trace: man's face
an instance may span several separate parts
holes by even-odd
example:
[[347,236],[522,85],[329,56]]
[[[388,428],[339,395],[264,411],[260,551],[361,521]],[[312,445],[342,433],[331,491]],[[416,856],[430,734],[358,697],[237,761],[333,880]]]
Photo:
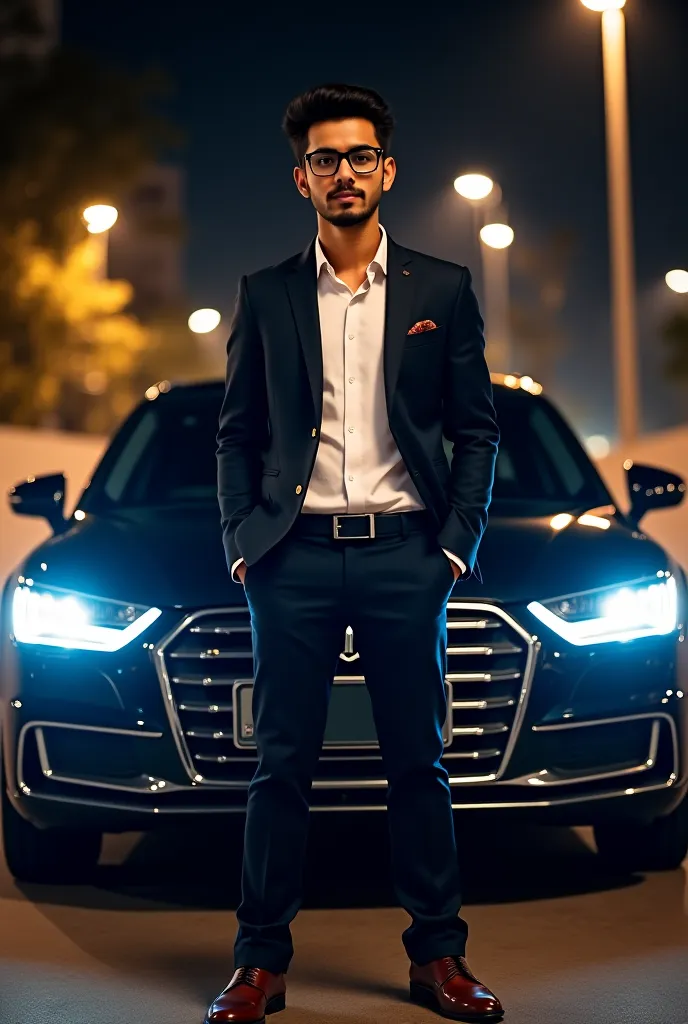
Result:
[[[310,198],[318,214],[331,224],[340,227],[354,226],[368,220],[377,209],[383,193],[391,188],[396,172],[393,157],[381,159],[376,170],[371,173],[359,173],[350,166],[348,160],[342,159],[336,172],[328,175],[315,175],[305,160],[304,166],[295,168],[294,179],[301,194]],[[366,146],[380,148],[372,123],[364,119],[351,118],[340,120],[321,122],[312,126],[309,133],[307,152],[323,150],[346,152],[357,147]]]

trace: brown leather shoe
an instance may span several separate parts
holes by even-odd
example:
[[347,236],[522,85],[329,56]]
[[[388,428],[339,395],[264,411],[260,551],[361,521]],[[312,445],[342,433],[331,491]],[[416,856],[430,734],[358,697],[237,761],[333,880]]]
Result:
[[411,999],[428,1007],[449,1019],[471,1022],[488,1022],[501,1020],[504,1014],[501,1003],[493,993],[478,981],[470,970],[464,957],[451,956],[435,960],[422,966],[412,962],[410,970],[410,987]]
[[264,1024],[266,1015],[285,1009],[286,984],[284,974],[275,974],[259,968],[243,966],[237,969],[228,986],[217,998],[208,1010],[204,1024]]

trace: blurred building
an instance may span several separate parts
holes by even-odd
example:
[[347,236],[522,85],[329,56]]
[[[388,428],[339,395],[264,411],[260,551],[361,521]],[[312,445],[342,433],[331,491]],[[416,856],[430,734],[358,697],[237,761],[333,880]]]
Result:
[[108,277],[123,278],[133,284],[134,294],[131,311],[144,319],[160,309],[174,305],[183,299],[183,178],[181,168],[169,165],[152,165],[143,173],[129,191],[118,199],[119,219],[109,234]]
[[58,45],[60,34],[60,0],[3,0],[0,4],[0,55],[7,57],[20,56],[41,59]]

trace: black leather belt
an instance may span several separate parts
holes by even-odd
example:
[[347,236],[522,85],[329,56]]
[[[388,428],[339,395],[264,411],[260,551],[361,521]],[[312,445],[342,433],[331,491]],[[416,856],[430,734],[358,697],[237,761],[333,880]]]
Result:
[[294,529],[301,535],[314,535],[329,536],[338,540],[363,539],[373,539],[378,536],[403,535],[408,532],[428,529],[432,521],[429,511],[426,508],[395,513],[335,514],[301,513],[294,524]]

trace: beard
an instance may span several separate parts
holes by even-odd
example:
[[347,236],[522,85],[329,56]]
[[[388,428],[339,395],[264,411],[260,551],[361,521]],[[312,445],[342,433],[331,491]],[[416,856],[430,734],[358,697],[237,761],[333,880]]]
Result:
[[362,209],[354,210],[331,211],[326,204],[313,203],[317,211],[326,221],[335,226],[343,228],[356,226],[365,222],[372,217],[379,206],[383,194],[382,185],[377,192]]

